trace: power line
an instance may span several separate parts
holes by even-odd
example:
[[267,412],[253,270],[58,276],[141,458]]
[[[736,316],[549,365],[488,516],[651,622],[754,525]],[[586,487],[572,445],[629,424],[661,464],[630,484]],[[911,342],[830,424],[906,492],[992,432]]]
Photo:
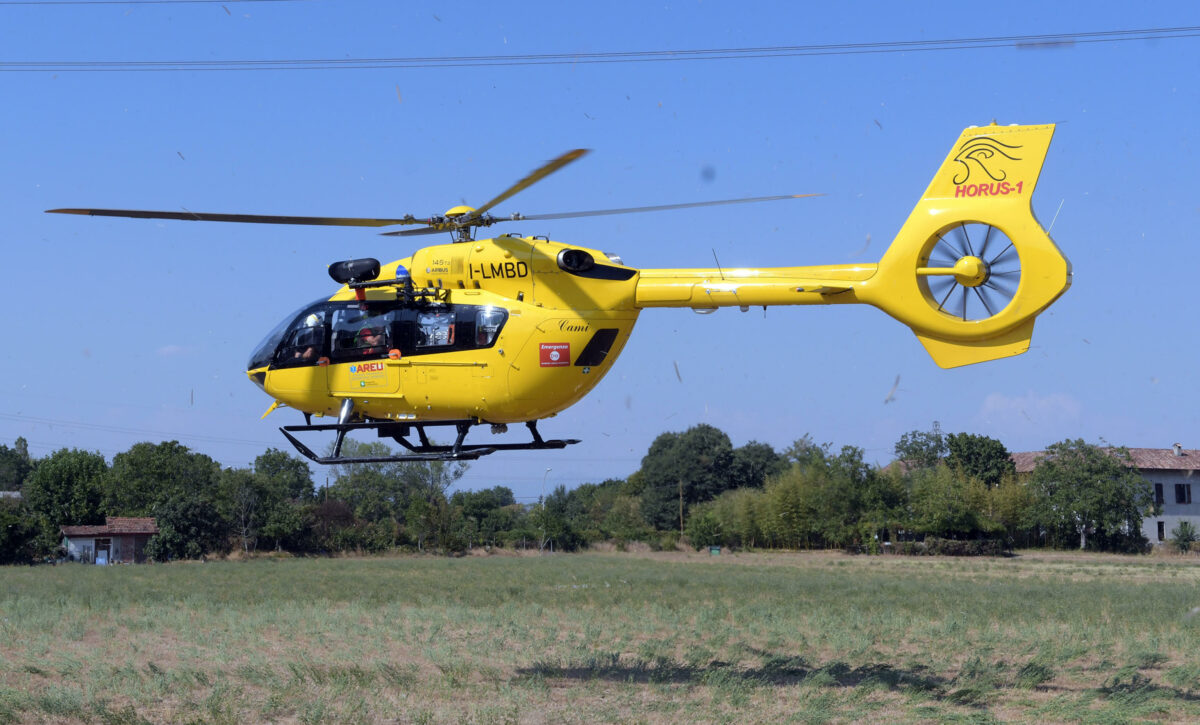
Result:
[[173,5],[196,4],[212,4],[233,5],[255,3],[306,2],[311,0],[0,0],[0,5],[7,6],[37,6],[60,5]]
[[[997,48],[1040,49],[1059,48],[1088,43],[1111,43],[1200,37],[1200,26],[1174,27],[1047,34],[834,44],[613,52],[382,58],[331,58],[236,60],[110,61],[0,61],[0,72],[147,72],[386,69],[391,68],[504,67],[508,66],[639,63],[691,60],[723,60],[871,54],[928,51],[949,51]],[[254,0],[261,2],[279,2],[285,0]],[[216,0],[187,0],[191,2],[207,2]]]
[[15,414],[8,414],[0,413],[0,420],[74,428],[93,431],[155,436],[174,439],[194,440],[209,443],[234,444],[274,447],[278,444],[239,438],[200,435],[194,434],[180,434],[162,431],[65,420],[45,418]]

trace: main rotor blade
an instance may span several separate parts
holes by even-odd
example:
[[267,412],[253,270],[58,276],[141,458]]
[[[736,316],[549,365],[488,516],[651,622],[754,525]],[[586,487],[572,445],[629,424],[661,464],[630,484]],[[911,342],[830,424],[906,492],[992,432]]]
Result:
[[576,149],[565,153],[548,162],[531,173],[485,204],[455,221],[461,224],[467,224],[479,218],[490,209],[563,167],[589,153],[590,149]]
[[530,215],[514,214],[508,219],[498,219],[504,221],[545,220],[608,215],[660,211],[757,202],[804,198],[825,195],[820,193],[794,195],[783,195],[697,202],[613,209]]
[[[823,196],[821,193],[794,195],[783,195],[673,204],[560,213],[526,215],[517,213],[507,217],[490,217],[480,220],[486,225],[498,222],[521,221],[534,221],[647,212],[683,209],[734,204],[794,199]],[[403,230],[380,233],[384,236],[411,236],[429,234],[447,230],[441,225],[425,229]],[[461,218],[451,220],[461,226]]]
[[446,224],[438,224],[438,225],[423,227],[415,229],[378,233],[382,236],[413,236],[435,234],[450,231],[451,227]]
[[197,221],[334,226],[380,227],[393,225],[428,224],[432,223],[432,219],[419,219],[410,215],[397,219],[291,216],[211,213],[184,211],[161,211],[106,209],[65,209],[49,209],[46,213],[76,214],[80,215]]

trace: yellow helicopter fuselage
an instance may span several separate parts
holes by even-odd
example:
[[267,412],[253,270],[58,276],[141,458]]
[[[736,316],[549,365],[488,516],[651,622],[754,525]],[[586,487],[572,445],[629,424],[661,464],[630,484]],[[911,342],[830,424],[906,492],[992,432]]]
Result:
[[[391,319],[389,345],[338,362],[336,348],[340,343],[334,328],[322,336],[325,344],[319,357],[303,364],[249,370],[267,392],[282,404],[320,416],[336,416],[344,399],[353,398],[355,412],[365,418],[411,422],[474,420],[499,424],[528,421],[553,415],[581,399],[607,373],[626,342],[638,317],[636,270],[611,263],[603,253],[535,238],[504,236],[493,239],[428,247],[407,258],[383,266],[378,279],[396,279],[397,268],[408,271],[413,288],[428,293],[415,300],[407,299],[403,283],[355,291],[346,285],[328,300],[334,310],[340,302],[350,311],[359,308],[373,320]],[[580,278],[560,269],[556,258],[563,250],[583,251],[603,262],[591,267],[621,279]],[[463,310],[497,313],[504,319],[494,336],[480,336]],[[424,340],[436,333],[438,344],[400,343],[407,336]],[[423,327],[420,320],[442,315],[442,328]],[[397,323],[398,318],[416,315],[416,324]],[[326,327],[336,326],[335,320],[321,320]]]

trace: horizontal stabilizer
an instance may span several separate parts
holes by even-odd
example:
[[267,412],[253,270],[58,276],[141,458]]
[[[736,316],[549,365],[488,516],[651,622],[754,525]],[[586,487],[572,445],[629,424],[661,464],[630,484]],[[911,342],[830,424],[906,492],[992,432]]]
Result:
[[1022,354],[1029,349],[1035,319],[1031,319],[1016,328],[996,337],[975,341],[948,341],[916,334],[937,365],[943,368],[953,368]]

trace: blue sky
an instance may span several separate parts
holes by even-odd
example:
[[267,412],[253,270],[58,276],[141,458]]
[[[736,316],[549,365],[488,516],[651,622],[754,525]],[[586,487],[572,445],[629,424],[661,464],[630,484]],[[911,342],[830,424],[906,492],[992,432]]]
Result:
[[[940,421],[945,430],[990,434],[1017,452],[1076,437],[1132,446],[1200,448],[1193,281],[1200,214],[1194,121],[1200,108],[1200,37],[1024,50],[1015,48],[674,62],[333,70],[110,72],[0,72],[1,244],[11,307],[0,357],[0,443],[25,435],[37,456],[70,445],[114,455],[140,440],[176,439],[229,465],[245,465],[268,446],[286,447],[275,427],[300,420],[289,410],[258,420],[271,401],[245,379],[249,351],[286,313],[333,290],[325,265],[340,258],[409,256],[415,244],[355,229],[202,224],[45,215],[45,208],[79,206],[352,216],[423,215],[485,200],[562,150],[587,146],[594,153],[506,203],[499,212],[539,213],[815,191],[826,197],[764,205],[510,225],[510,230],[617,252],[635,267],[709,266],[715,249],[723,266],[769,266],[874,261],[882,254],[963,126],[990,122],[1059,124],[1033,205],[1074,266],[1075,284],[1038,322],[1029,354],[949,372],[936,367],[909,330],[870,307],[728,309],[706,316],[675,310],[647,310],[613,371],[588,398],[541,426],[544,435],[584,439],[565,451],[496,454],[471,465],[464,487],[506,486],[535,498],[543,482],[569,485],[632,474],[655,435],[705,422],[727,431],[737,446],[758,439],[781,449],[800,436],[863,447],[869,460],[886,463],[900,434]],[[1012,3],[996,5],[739,3],[408,3],[316,0],[306,2],[38,5],[0,4],[0,62],[173,61],[430,57],[669,50],[903,41],[1200,25],[1193,4]]]

